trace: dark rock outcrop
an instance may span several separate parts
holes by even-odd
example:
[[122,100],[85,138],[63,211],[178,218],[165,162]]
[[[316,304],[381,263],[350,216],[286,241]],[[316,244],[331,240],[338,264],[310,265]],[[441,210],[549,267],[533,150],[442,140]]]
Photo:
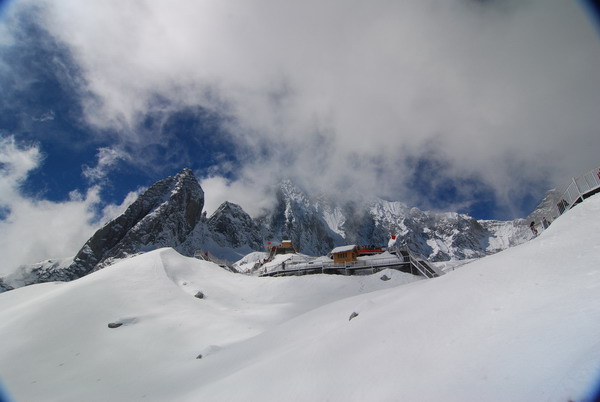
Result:
[[265,238],[276,241],[286,239],[291,240],[296,250],[307,254],[318,255],[325,255],[338,243],[343,242],[343,239],[329,228],[323,216],[319,203],[303,192],[289,180],[282,181],[276,191],[276,197],[277,201],[273,210],[268,214],[256,220],[265,228]]
[[0,293],[8,291],[13,289],[13,287],[7,284],[0,278]]
[[238,205],[230,202],[223,202],[207,221],[207,226],[208,230],[212,235],[213,240],[219,245],[234,248],[238,248],[244,246],[248,246],[252,249],[259,250],[263,247],[264,241],[262,228]]
[[175,176],[167,178],[156,183],[146,190],[124,213],[101,228],[89,239],[75,257],[69,270],[75,277],[80,277],[94,270],[100,269],[114,260],[138,253],[162,247],[174,247],[183,244],[190,233],[201,219],[204,202],[204,193],[190,169],[185,169]]
[[184,169],[175,176],[159,181],[150,187],[119,216],[103,226],[85,243],[69,265],[64,266],[61,262],[48,261],[19,268],[15,273],[7,278],[21,286],[35,283],[55,281],[69,281],[82,277],[95,270],[101,269],[118,259],[163,247],[172,247],[176,249],[186,248],[189,242],[188,238],[201,220],[204,203],[204,193],[190,169]]

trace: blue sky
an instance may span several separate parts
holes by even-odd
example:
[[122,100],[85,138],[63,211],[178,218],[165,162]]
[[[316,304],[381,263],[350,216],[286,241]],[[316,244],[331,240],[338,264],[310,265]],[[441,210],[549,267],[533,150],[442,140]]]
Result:
[[[312,193],[329,192],[343,199],[373,195],[426,209],[461,211],[482,219],[509,219],[526,216],[546,191],[599,164],[600,134],[600,40],[590,11],[582,3],[557,0],[471,0],[384,2],[311,1],[288,3],[260,0],[232,4],[216,1],[43,1],[17,0],[0,2],[0,165],[3,194],[0,200],[0,240],[19,245],[29,257],[61,256],[80,246],[99,224],[123,208],[139,189],[189,166],[195,171],[205,191],[209,213],[224,200],[236,202],[255,215],[272,204],[272,184],[288,177]],[[48,233],[61,233],[65,240],[47,242]]]

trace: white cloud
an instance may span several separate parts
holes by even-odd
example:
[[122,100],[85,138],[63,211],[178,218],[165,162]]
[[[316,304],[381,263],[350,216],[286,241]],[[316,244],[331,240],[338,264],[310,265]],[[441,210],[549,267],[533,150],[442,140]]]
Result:
[[[597,164],[600,88],[596,66],[600,65],[599,38],[577,3],[554,0],[492,2],[416,0],[399,2],[321,1],[285,2],[258,0],[239,2],[205,1],[82,2],[77,0],[45,1],[44,24],[52,34],[67,45],[82,69],[90,96],[83,100],[88,120],[99,127],[117,129],[130,142],[143,142],[136,129],[147,112],[199,105],[229,116],[229,129],[243,155],[238,184],[213,177],[207,184],[248,197],[244,207],[261,196],[262,186],[245,185],[267,175],[274,180],[286,175],[314,188],[351,187],[417,203],[428,201],[408,186],[416,160],[433,158],[447,167],[436,174],[448,180],[475,178],[493,189],[502,207],[510,208],[514,199],[547,185],[556,185]],[[169,102],[155,102],[158,97]]]
[[225,201],[233,202],[239,205],[243,205],[245,210],[251,215],[255,216],[266,210],[269,210],[273,205],[273,198],[264,195],[270,193],[267,185],[245,180],[230,181],[220,176],[214,176],[200,180],[200,184],[204,191],[205,195],[205,201],[204,210],[210,215],[217,209],[219,205]]
[[92,183],[96,183],[104,181],[110,170],[116,166],[119,161],[126,161],[131,159],[127,153],[119,149],[106,147],[103,147],[98,149],[96,166],[92,167],[86,166],[83,167],[83,176]]
[[[0,254],[2,258],[0,265],[0,276],[10,273],[22,264],[34,263],[50,258],[61,258],[75,255],[85,242],[99,226],[95,211],[100,203],[100,186],[93,186],[84,194],[72,190],[69,199],[63,202],[57,202],[41,199],[33,199],[22,194],[21,186],[30,172],[39,167],[42,162],[41,152],[36,145],[25,146],[19,143],[12,137],[0,137],[0,206],[7,212],[0,222]],[[104,222],[120,213],[133,199],[129,195],[121,206],[110,205],[104,208],[100,222]]]

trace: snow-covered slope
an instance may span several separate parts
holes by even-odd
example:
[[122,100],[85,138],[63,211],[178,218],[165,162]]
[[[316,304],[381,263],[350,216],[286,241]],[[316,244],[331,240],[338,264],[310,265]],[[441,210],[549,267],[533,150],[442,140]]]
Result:
[[[0,377],[17,401],[92,401],[145,399],[150,400],[176,400],[192,389],[203,362],[195,358],[201,353],[206,360],[210,354],[237,342],[243,341],[305,312],[336,300],[358,294],[414,281],[411,275],[396,272],[388,274],[393,280],[381,281],[379,277],[351,278],[325,276],[300,278],[258,278],[230,273],[212,263],[181,256],[172,249],[162,249],[128,259],[72,282],[38,284],[3,293],[0,300]],[[122,327],[110,329],[108,323],[123,323]],[[199,292],[204,294],[203,300],[193,297]]]
[[[381,273],[370,277],[316,276],[277,278],[259,278],[229,273],[208,262],[186,258],[167,248],[128,259],[72,282],[35,285],[0,294],[0,377],[16,401],[149,400],[190,401],[278,401],[284,400],[377,401],[594,401],[592,393],[600,374],[600,197],[596,195],[559,218],[549,229],[530,242],[468,264],[439,278],[408,283],[406,274],[386,272],[393,280],[380,281]],[[117,328],[107,328],[110,322],[124,324]],[[200,291],[205,298],[193,297]]]

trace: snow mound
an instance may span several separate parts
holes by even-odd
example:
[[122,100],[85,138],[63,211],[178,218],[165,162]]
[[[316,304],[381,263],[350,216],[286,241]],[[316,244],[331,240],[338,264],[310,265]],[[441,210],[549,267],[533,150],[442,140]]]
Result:
[[[194,388],[199,368],[197,357],[203,355],[202,362],[214,359],[230,345],[249,339],[298,315],[340,299],[371,291],[400,285],[416,280],[412,275],[402,274],[385,283],[376,277],[334,277],[321,275],[301,278],[261,278],[230,273],[213,263],[182,256],[168,247],[124,260],[78,280],[66,283],[56,282],[28,286],[0,294],[0,376],[15,400],[40,401],[54,400],[77,401],[132,400],[142,398],[149,400],[177,400]],[[204,295],[203,300],[194,297],[200,290]]]
[[258,265],[256,264],[268,257],[268,253],[264,252],[253,252],[246,255],[241,259],[233,264],[233,266],[238,272],[243,273],[249,273]]

